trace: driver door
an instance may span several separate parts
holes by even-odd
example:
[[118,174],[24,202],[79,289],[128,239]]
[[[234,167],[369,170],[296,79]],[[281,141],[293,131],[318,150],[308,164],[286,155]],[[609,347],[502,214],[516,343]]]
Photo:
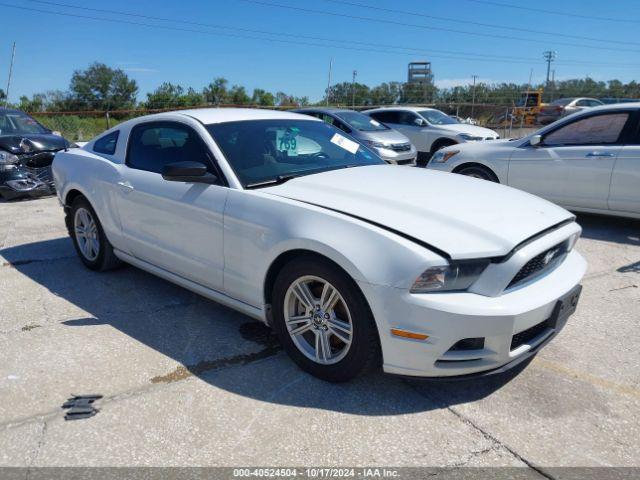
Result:
[[526,144],[516,149],[510,160],[508,178],[509,185],[542,197],[566,207],[574,207],[606,210],[613,168],[622,146],[620,141],[631,116],[628,112],[620,111],[582,117],[560,126],[544,134],[541,143],[535,146]]
[[[431,144],[433,140],[430,137],[426,123],[421,117],[414,112],[403,110],[394,110],[377,112],[371,116],[377,120],[402,133],[407,136],[419,152],[426,152],[430,151]],[[418,125],[416,122],[420,120],[424,121],[425,125]]]
[[187,279],[216,290],[223,290],[223,217],[228,188],[222,184],[216,185],[170,181],[164,180],[161,173],[165,164],[183,161],[194,161],[203,163],[222,180],[213,162],[213,157],[199,135],[188,125],[175,122],[149,122],[135,126],[130,134],[126,162],[122,169],[117,199],[123,234],[130,255]]

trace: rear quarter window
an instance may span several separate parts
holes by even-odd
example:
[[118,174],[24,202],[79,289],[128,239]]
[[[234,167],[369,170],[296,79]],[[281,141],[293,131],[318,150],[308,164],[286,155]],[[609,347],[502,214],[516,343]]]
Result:
[[97,153],[110,155],[114,155],[116,150],[118,138],[119,138],[119,131],[115,131],[111,133],[100,138],[95,142],[93,147],[93,151]]

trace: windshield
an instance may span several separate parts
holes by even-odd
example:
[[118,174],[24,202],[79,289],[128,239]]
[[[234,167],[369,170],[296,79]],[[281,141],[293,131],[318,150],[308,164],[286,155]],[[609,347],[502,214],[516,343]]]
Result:
[[379,157],[335,128],[323,122],[308,120],[261,120],[232,122],[208,125],[207,129],[222,151],[244,186],[249,188],[281,182],[293,177],[342,168],[369,165],[386,164]]
[[374,119],[358,112],[341,112],[336,114],[339,118],[343,120],[353,128],[360,131],[365,131],[369,132],[374,131],[382,131],[390,129]]
[[44,134],[49,132],[31,117],[21,112],[13,111],[7,112],[0,112],[0,135],[12,135],[35,134]]
[[418,113],[427,120],[430,124],[435,125],[440,125],[455,124],[459,123],[458,121],[438,110],[432,110],[427,110],[419,111]]

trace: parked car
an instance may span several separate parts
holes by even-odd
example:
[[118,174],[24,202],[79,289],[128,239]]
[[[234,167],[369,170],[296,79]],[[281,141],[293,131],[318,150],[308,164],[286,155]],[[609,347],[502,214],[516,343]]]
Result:
[[592,108],[558,121],[523,138],[479,144],[468,144],[447,148],[437,153],[428,164],[427,168],[468,175],[508,185],[538,195],[571,210],[585,212],[640,218],[640,103],[625,103]]
[[438,150],[446,146],[465,142],[498,139],[500,135],[489,129],[464,123],[460,123],[444,113],[436,109],[420,107],[394,107],[369,110],[363,112],[378,121],[406,135],[415,146],[418,152],[418,162],[423,164]]
[[360,142],[370,147],[384,160],[388,163],[400,165],[416,165],[417,150],[406,136],[361,113],[351,110],[327,108],[309,108],[305,109],[293,110],[296,112],[316,117],[338,128]]
[[51,165],[55,152],[71,146],[70,142],[43,126],[29,115],[20,111],[0,108],[0,197],[7,199],[13,199],[21,197],[31,197],[54,194],[54,188],[53,179],[51,175]]
[[417,376],[453,376],[501,372],[531,357],[559,331],[575,308],[586,263],[573,248],[581,230],[569,212],[544,200],[507,187],[422,169],[399,168],[387,164],[364,146],[344,136],[341,130],[311,117],[294,113],[245,109],[199,109],[141,117],[119,124],[82,148],[57,153],[52,167],[71,237],[81,261],[92,270],[105,270],[127,262],[271,325],[291,358],[306,371],[329,381],[346,381],[369,367],[381,364],[386,372]]
[[556,100],[547,105],[542,106],[540,112],[537,117],[537,123],[544,125],[551,123],[563,117],[585,109],[604,105],[604,103],[599,100],[591,98],[577,97],[579,98],[564,98]]

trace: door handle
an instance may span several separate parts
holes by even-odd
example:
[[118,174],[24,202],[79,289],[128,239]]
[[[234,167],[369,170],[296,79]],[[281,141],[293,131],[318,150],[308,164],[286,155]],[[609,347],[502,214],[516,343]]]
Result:
[[615,154],[610,152],[590,152],[586,154],[586,157],[605,157],[603,158],[613,157],[616,155]]
[[130,182],[126,181],[120,181],[118,182],[117,183],[119,187],[120,187],[123,192],[128,193],[134,190],[134,188],[132,184]]

